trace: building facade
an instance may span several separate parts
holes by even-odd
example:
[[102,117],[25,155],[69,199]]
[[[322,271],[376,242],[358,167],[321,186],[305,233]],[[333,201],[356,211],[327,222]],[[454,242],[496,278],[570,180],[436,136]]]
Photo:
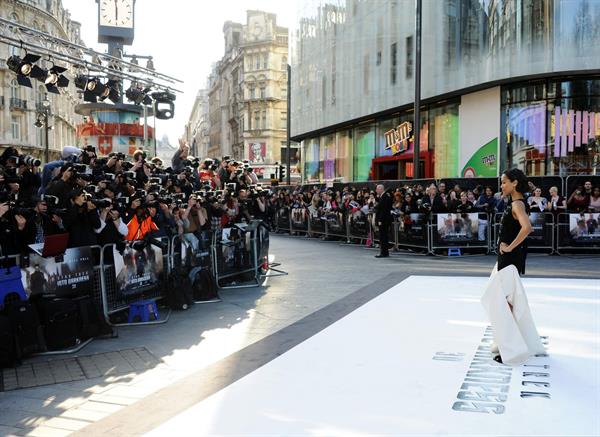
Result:
[[[594,24],[600,17],[600,2],[588,0],[423,0],[420,150],[420,174],[425,177],[443,178],[452,177],[496,176],[507,167],[518,166],[531,175],[599,174],[600,165],[600,32]],[[292,33],[291,137],[302,144],[303,181],[356,181],[412,178],[413,172],[413,122],[415,42],[414,32],[415,14],[414,0],[309,0],[302,3],[299,24]]]
[[[226,22],[223,28],[225,43],[225,53],[222,59],[214,65],[209,80],[208,98],[209,138],[208,156],[217,157],[230,155],[237,159],[248,159],[261,175],[263,163],[265,175],[276,162],[284,162],[287,158],[287,101],[288,29],[277,25],[275,14],[258,11],[247,11],[247,19],[245,24]],[[296,157],[295,148],[291,156]]]
[[184,137],[190,146],[192,156],[207,157],[209,148],[210,140],[209,99],[208,91],[202,88],[197,94],[188,123],[186,124]]
[[[12,55],[24,56],[25,52],[19,47],[0,44],[0,147],[15,146],[20,150],[43,160],[45,147],[45,127],[39,128],[35,126],[39,112],[43,110],[43,102],[46,97],[50,101],[49,132],[49,152],[50,159],[57,157],[64,145],[76,145],[76,126],[82,122],[83,118],[75,113],[74,107],[80,101],[72,80],[67,88],[61,88],[60,94],[47,93],[44,85],[34,80],[32,89],[18,85],[15,74],[7,68],[6,61]],[[69,12],[64,9],[60,0],[0,0],[0,16],[4,18],[76,43],[82,45],[79,23],[71,20]],[[40,60],[37,64],[45,68],[52,66],[48,61]]]

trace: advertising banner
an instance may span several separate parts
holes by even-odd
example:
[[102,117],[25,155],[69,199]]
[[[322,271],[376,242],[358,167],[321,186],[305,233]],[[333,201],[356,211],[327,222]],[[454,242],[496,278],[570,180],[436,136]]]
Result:
[[90,294],[93,289],[93,267],[91,249],[88,247],[68,248],[62,257],[42,257],[37,254],[31,253],[29,267],[22,269],[22,280],[24,289],[29,296],[45,295],[51,297],[66,297]]
[[446,244],[461,243],[478,242],[478,232],[479,224],[478,213],[451,213],[447,214],[437,214],[437,236],[436,240]]
[[575,214],[569,214],[569,232],[572,243],[578,245],[587,245],[591,244],[596,245],[600,244],[600,228],[599,224],[600,220],[600,213],[577,213]]

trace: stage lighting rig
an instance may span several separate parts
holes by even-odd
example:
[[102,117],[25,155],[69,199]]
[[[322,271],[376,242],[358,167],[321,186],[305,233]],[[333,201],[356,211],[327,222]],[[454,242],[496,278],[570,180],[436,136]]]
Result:
[[14,55],[8,58],[6,62],[9,69],[17,74],[17,81],[20,85],[32,88],[32,84],[29,76],[36,78],[43,74],[43,69],[33,64],[41,58],[41,56],[27,53],[24,58]]
[[161,119],[169,119],[173,118],[174,114],[174,101],[176,98],[175,94],[169,91],[153,92],[152,96],[154,100],[154,113],[156,118]]
[[143,88],[137,84],[133,84],[126,92],[127,99],[137,105],[143,104],[148,105],[152,104],[152,99],[148,93],[152,90],[149,87]]
[[98,94],[98,98],[101,102],[107,99],[107,98],[114,103],[119,103],[120,99],[119,85],[119,81],[111,79],[106,82],[102,91]]

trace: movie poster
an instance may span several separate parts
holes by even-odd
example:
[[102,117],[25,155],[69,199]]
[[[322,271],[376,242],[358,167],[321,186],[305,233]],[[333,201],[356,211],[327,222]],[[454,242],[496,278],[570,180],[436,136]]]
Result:
[[458,242],[464,242],[474,240],[478,241],[478,230],[479,224],[478,213],[450,213],[446,214],[437,214],[437,233],[440,241],[447,243]]
[[404,214],[400,217],[399,224],[398,242],[401,244],[404,243],[420,243],[426,245],[427,237],[427,216],[420,213],[413,213],[409,214]]
[[28,296],[35,296],[42,295],[50,297],[67,297],[90,294],[93,289],[93,266],[91,250],[89,247],[67,248],[64,255],[60,258],[50,257],[45,258],[33,252],[30,257],[29,267],[22,269],[22,277],[23,286]]
[[591,243],[596,244],[600,243],[600,213],[578,213],[576,214],[569,214],[569,229],[571,238],[574,243]]
[[121,254],[117,249],[113,249],[115,267],[116,283],[117,289],[125,296],[141,292],[146,290],[156,285],[162,276],[163,270],[163,258],[161,249],[153,245],[149,244],[141,250],[137,250],[127,245]]
[[543,244],[547,243],[550,244],[550,241],[546,242],[545,223],[545,213],[537,212],[532,212],[529,216],[533,231],[527,238],[530,242],[534,242]]

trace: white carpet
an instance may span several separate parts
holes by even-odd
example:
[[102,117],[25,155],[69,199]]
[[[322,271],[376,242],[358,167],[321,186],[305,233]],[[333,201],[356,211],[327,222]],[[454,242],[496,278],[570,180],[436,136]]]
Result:
[[412,276],[281,356],[163,424],[148,435],[254,434],[286,436],[299,435],[339,436],[385,434],[587,435],[600,435],[600,281],[525,278],[524,282],[534,318],[541,336],[548,336],[548,357],[533,358],[524,366],[511,368],[494,364],[484,351],[475,356],[478,347],[490,344],[484,337],[488,324],[479,300],[487,278]]

